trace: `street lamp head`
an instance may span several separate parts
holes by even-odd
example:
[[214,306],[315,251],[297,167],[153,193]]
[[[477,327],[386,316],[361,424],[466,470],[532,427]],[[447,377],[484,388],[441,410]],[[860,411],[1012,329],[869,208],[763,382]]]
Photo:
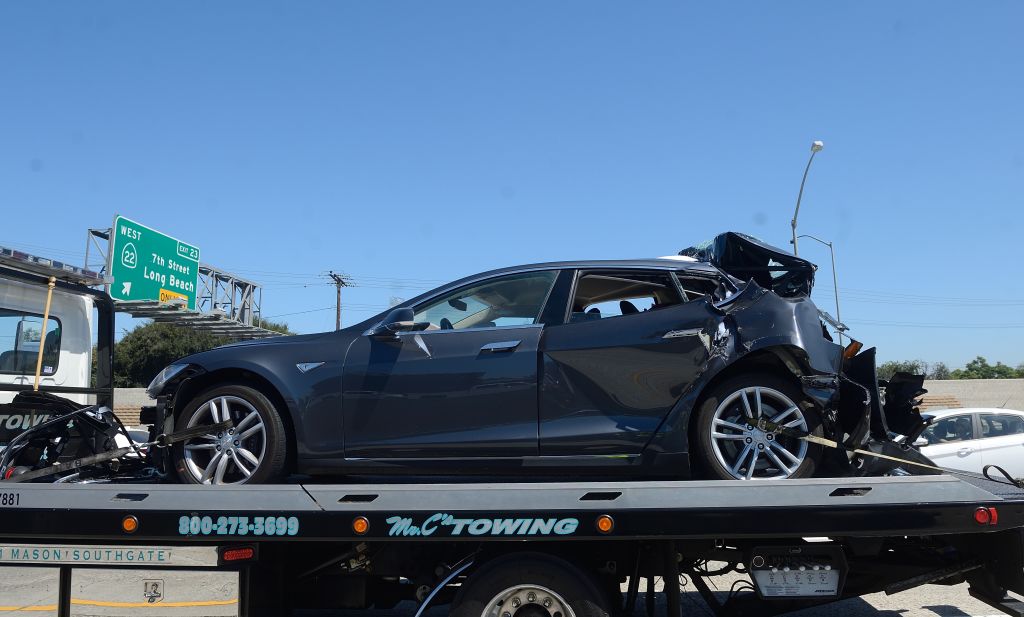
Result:
[[814,153],[820,152],[824,146],[823,142],[819,140],[816,140],[812,142],[811,152]]

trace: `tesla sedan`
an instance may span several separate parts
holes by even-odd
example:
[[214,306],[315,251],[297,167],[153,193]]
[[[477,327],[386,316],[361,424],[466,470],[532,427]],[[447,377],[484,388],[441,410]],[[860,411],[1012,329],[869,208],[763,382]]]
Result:
[[567,473],[633,477],[669,476],[751,480],[788,478],[871,469],[841,450],[825,452],[810,436],[825,436],[851,448],[885,449],[889,429],[917,437],[924,426],[911,402],[921,383],[911,376],[889,385],[883,398],[874,375],[874,351],[833,343],[824,323],[833,321],[809,299],[816,266],[745,235],[731,232],[670,257],[609,261],[580,261],[524,265],[481,273],[438,287],[370,319],[339,331],[232,344],[184,358],[160,372],[148,389],[158,403],[157,433],[209,427],[209,431],[175,446],[172,463],[182,481],[196,483],[276,482],[289,474],[508,474],[533,478]]

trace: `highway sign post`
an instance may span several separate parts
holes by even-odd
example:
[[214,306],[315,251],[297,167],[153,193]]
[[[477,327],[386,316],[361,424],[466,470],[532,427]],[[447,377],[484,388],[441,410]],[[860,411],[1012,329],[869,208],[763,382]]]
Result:
[[114,300],[132,301],[147,300],[165,302],[177,299],[183,300],[187,308],[195,311],[200,249],[119,215],[114,218],[110,240],[108,273],[114,281],[108,286],[108,292]]

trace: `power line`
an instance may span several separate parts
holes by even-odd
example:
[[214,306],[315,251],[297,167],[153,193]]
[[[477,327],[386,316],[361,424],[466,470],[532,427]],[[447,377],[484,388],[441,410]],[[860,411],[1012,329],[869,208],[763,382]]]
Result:
[[273,315],[265,317],[264,319],[272,319],[289,316],[312,313],[317,312],[334,309],[336,306],[330,306],[319,308],[280,314]]

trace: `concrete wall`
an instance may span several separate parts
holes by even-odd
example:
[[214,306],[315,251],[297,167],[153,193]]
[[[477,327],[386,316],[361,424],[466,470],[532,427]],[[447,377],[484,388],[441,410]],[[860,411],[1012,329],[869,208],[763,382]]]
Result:
[[126,426],[134,426],[139,424],[139,414],[141,407],[154,405],[155,401],[149,398],[144,388],[116,388],[114,395],[114,410],[116,414]]
[[928,390],[928,396],[954,396],[960,403],[961,407],[970,408],[986,407],[1012,409],[1024,411],[1024,379],[976,379],[972,380],[926,380],[923,387]]

